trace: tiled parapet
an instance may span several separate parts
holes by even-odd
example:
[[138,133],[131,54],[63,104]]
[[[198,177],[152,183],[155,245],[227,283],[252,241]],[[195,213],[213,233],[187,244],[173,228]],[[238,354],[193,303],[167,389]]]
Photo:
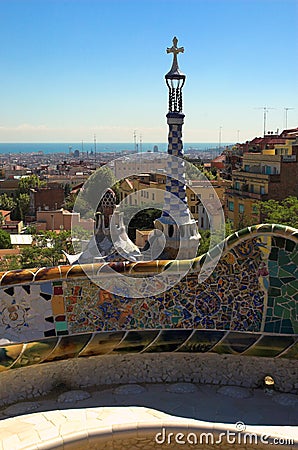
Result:
[[[198,279],[203,261],[217,254],[217,248],[191,261],[158,261],[139,263],[122,262],[107,264],[116,271],[129,275],[142,276],[137,288],[145,297],[141,298],[127,291],[125,297],[100,288],[87,277],[86,273],[108,277],[111,286],[117,282],[105,271],[106,264],[97,264],[85,266],[67,266],[6,272],[1,274],[0,293],[0,338],[16,343],[0,348],[0,362],[2,370],[58,359],[112,352],[149,352],[172,351],[229,353],[297,358],[297,346],[296,339],[298,327],[297,313],[298,297],[298,230],[278,225],[264,225],[247,228],[232,235],[224,241],[223,252],[217,265],[207,280],[199,284]],[[169,278],[170,289],[161,294],[151,296],[151,275],[164,272],[171,267]],[[175,284],[175,275],[185,267],[192,267],[183,279]]]
[[257,448],[261,450],[267,449],[269,444],[275,444],[274,448],[278,450],[294,448],[297,441],[297,430],[293,427],[248,425],[245,430],[240,431],[239,424],[245,426],[241,421],[235,424],[216,423],[174,416],[149,408],[135,407],[106,407],[71,409],[64,411],[57,410],[31,414],[7,419],[1,422],[0,427],[3,448],[24,450],[33,449],[63,449],[67,450],[80,449],[92,450],[99,449],[115,450],[147,449],[171,448],[175,450],[181,447],[190,450],[195,447],[203,449],[217,448],[223,450],[232,447],[231,442],[237,442],[240,449],[253,450]]

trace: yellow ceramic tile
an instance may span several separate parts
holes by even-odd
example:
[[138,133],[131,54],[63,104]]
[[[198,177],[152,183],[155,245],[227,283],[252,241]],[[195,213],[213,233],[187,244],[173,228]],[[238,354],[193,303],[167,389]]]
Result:
[[64,299],[62,295],[53,295],[52,300],[52,307],[53,315],[65,314],[64,302]]

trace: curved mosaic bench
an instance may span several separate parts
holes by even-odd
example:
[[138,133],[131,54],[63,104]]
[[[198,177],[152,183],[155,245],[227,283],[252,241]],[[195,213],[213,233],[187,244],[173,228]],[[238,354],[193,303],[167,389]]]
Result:
[[110,263],[114,270],[132,276],[142,275],[144,282],[140,287],[143,293],[148,289],[148,298],[126,297],[110,293],[93,284],[86,275],[86,271],[104,277],[106,264],[93,264],[86,266],[69,266],[11,271],[0,274],[0,338],[14,342],[0,346],[0,371],[46,362],[77,357],[109,354],[167,352],[205,352],[298,359],[297,317],[298,291],[298,230],[285,226],[263,224],[241,230],[228,237],[223,243],[223,253],[212,275],[200,285],[197,281],[203,262],[211,261],[220,250],[220,244],[206,254],[191,261],[191,269],[185,277],[165,293],[150,297],[150,277],[146,286],[146,277],[163,272],[170,267],[172,277],[189,264],[189,261],[155,261],[147,263]]

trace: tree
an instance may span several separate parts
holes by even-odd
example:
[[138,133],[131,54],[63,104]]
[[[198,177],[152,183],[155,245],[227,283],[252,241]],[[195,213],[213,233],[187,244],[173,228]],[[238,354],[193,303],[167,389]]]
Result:
[[[209,229],[207,230],[200,230],[201,238],[200,242],[200,246],[198,248],[197,256],[199,256],[207,252],[208,252],[210,244],[211,236],[210,230]],[[234,231],[232,227],[231,223],[228,219],[225,223],[225,237],[227,237],[231,235]],[[218,244],[221,240],[221,232],[220,234],[219,232],[215,234],[215,240]]]
[[1,209],[10,211],[14,208],[16,207],[16,203],[14,199],[10,197],[5,193],[0,195],[0,205]]
[[8,256],[2,257],[0,260],[0,271],[3,271],[14,270],[22,268],[19,258],[19,255],[10,255]]
[[111,169],[107,166],[103,166],[91,175],[85,183],[83,187],[78,194],[74,203],[74,212],[78,212],[81,214],[81,218],[87,219],[88,218],[93,218],[98,206],[101,199],[108,188],[112,188],[116,181],[115,177]]
[[10,236],[10,234],[4,230],[0,229],[0,248],[3,249],[8,249],[12,248]]
[[30,204],[30,198],[29,194],[25,193],[20,193],[18,197],[17,198],[17,205],[19,212],[20,219],[23,220],[28,213]]
[[69,196],[71,192],[71,187],[69,183],[66,183],[64,187],[64,194],[65,198]]
[[265,202],[259,202],[258,207],[262,217],[262,221],[268,223],[274,223],[278,224],[287,225],[298,229],[298,198],[294,196],[290,196],[279,202],[275,200],[269,200]]
[[20,180],[17,194],[29,194],[30,189],[35,188],[41,187],[45,185],[45,182],[41,181],[39,177],[36,174],[24,177],[23,176]]
[[160,204],[160,209],[154,208],[147,208],[140,210],[140,206],[124,206],[124,223],[127,224],[128,231],[128,235],[130,239],[135,240],[136,236],[136,229],[143,230],[149,230],[154,228],[154,221],[161,216],[162,211],[162,207]]
[[20,257],[23,268],[47,266],[47,267],[54,266],[65,262],[65,259],[63,255],[63,250],[69,252],[71,245],[71,232],[63,230],[58,234],[52,231],[47,231],[33,235],[33,245],[29,247],[22,249]]

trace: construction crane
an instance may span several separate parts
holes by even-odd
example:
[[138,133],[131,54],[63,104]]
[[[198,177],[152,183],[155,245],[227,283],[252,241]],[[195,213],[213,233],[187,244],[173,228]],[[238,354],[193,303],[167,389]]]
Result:
[[254,109],[264,110],[263,111],[263,133],[264,137],[266,133],[266,129],[267,113],[270,112],[268,111],[276,108],[273,108],[264,106],[262,107],[258,107]]
[[288,125],[287,120],[288,110],[292,110],[296,108],[289,107],[285,107],[284,109],[285,113],[285,128],[286,130]]

